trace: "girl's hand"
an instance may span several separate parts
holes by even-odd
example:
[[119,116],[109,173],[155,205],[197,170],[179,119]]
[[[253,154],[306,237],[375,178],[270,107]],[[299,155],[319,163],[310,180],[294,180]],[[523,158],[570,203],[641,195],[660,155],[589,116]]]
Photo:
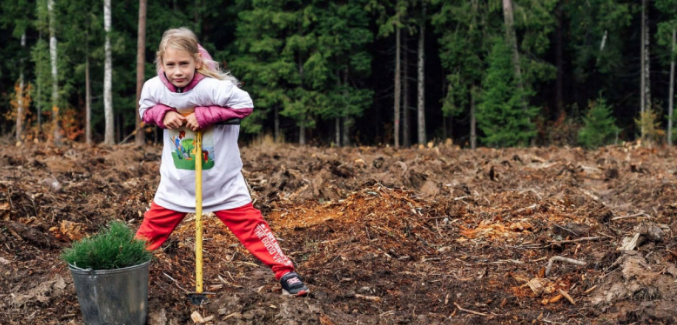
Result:
[[177,112],[175,111],[170,111],[165,114],[163,121],[164,126],[168,129],[176,129],[182,126],[186,123],[186,118]]
[[194,113],[191,113],[185,117],[186,121],[186,127],[195,132],[197,132],[200,128],[199,124],[196,117]]

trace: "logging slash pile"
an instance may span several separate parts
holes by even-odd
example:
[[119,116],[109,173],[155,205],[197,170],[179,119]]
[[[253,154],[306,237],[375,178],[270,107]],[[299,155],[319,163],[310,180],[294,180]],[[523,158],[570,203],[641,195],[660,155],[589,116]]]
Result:
[[[184,293],[194,289],[193,216],[189,215],[162,248],[155,252],[150,271],[148,324],[521,324],[530,323],[602,324],[677,323],[677,227],[677,149],[661,147],[648,149],[633,143],[590,151],[574,148],[488,149],[466,150],[449,143],[430,147],[398,149],[369,147],[319,148],[261,144],[242,148],[243,172],[250,185],[255,204],[265,215],[285,252],[294,260],[312,292],[307,298],[284,297],[270,270],[254,259],[213,215],[205,215],[204,254],[205,289],[217,294],[200,308],[190,305]],[[93,235],[111,220],[121,220],[137,228],[159,182],[160,147],[124,145],[112,147],[71,144],[58,147],[34,144],[18,148],[4,138],[0,152],[0,324],[81,324],[82,318],[68,268],[58,255],[74,240]]]

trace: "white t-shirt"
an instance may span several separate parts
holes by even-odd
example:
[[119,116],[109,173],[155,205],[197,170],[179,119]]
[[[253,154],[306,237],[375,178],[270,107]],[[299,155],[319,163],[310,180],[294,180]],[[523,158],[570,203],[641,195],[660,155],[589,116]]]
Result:
[[[202,195],[203,212],[210,212],[238,208],[252,201],[241,171],[242,165],[238,144],[239,125],[215,125],[203,131],[202,148],[203,152]],[[175,130],[165,129],[163,133],[163,150],[160,170],[161,180],[154,198],[155,203],[165,208],[181,212],[194,213],[196,204],[195,191],[195,152],[192,145],[196,134],[189,129],[183,127]],[[157,76],[145,82],[141,95],[139,112],[142,117],[146,110],[158,104],[162,104],[175,108],[182,114],[193,112],[195,106],[222,106],[231,109],[253,109],[253,103],[248,93],[240,89],[230,81],[204,77],[194,88],[183,93],[171,92]]]

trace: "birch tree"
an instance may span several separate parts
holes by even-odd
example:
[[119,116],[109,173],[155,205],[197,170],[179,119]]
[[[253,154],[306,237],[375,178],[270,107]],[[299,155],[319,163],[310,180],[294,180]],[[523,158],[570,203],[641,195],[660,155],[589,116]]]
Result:
[[135,139],[137,145],[143,145],[145,141],[145,133],[143,129],[143,123],[138,112],[140,96],[145,77],[144,75],[145,65],[145,49],[146,27],[146,14],[147,0],[139,0],[138,34],[137,47],[137,67],[136,76],[137,74],[136,83],[136,101],[135,101],[137,110],[136,119]]
[[111,4],[110,0],[104,0],[104,21],[105,41],[105,45],[104,49],[105,53],[104,82],[104,101],[105,123],[105,130],[104,143],[108,145],[112,145],[115,143],[114,136],[114,121],[112,95],[112,59],[110,42],[111,20]]
[[58,79],[57,56],[57,41],[55,27],[56,22],[55,19],[54,0],[48,0],[47,4],[49,19],[49,36],[50,38],[49,47],[51,67],[52,85],[52,98],[51,96],[52,111],[53,135],[55,144],[59,145],[61,141],[61,131],[59,117],[59,90]]

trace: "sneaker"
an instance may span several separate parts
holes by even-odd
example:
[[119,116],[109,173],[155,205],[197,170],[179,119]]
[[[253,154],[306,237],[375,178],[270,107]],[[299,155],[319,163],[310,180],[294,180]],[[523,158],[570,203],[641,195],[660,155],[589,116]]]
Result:
[[305,286],[303,282],[298,274],[294,272],[290,272],[283,275],[280,281],[284,294],[289,295],[302,296],[306,296],[310,292],[309,287]]

